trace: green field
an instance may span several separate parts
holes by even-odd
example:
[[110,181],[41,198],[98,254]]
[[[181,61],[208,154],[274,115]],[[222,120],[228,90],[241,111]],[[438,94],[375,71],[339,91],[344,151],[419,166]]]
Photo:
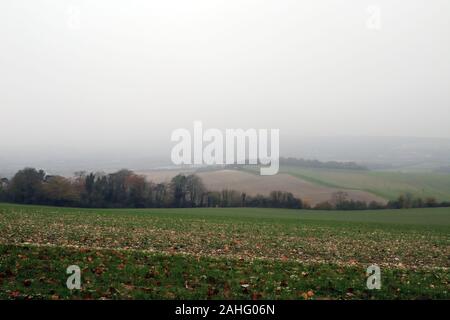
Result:
[[[450,208],[351,212],[237,208],[167,209],[80,209],[0,204],[0,299],[65,299],[69,298],[90,299],[140,298],[163,299],[395,299],[449,299]],[[379,264],[382,274],[382,290],[367,290],[365,270],[371,264]],[[66,268],[70,265],[79,265],[82,271],[82,289],[71,291],[66,288]]]
[[354,189],[367,191],[382,197],[388,200],[395,199],[400,195],[408,192],[416,196],[425,197],[434,197],[441,201],[446,201],[450,200],[450,174],[427,173],[399,172],[364,171],[333,169],[294,167],[281,167],[280,172],[287,173],[314,183],[335,188]]

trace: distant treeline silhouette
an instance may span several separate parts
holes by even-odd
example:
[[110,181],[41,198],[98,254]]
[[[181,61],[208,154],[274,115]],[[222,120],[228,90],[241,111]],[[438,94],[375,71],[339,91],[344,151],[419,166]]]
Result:
[[280,165],[293,166],[316,168],[338,169],[355,170],[366,171],[370,170],[366,167],[358,164],[354,162],[343,162],[331,161],[323,162],[316,160],[310,160],[299,158],[293,158],[291,157],[285,158],[281,157],[280,160]]
[[383,204],[373,201],[369,203],[362,201],[357,201],[348,199],[348,193],[341,191],[334,193],[331,200],[317,204],[313,209],[322,210],[369,210],[392,209],[428,208],[439,207],[450,207],[450,202],[439,202],[433,197],[428,197],[424,199],[420,197],[416,197],[409,193],[400,195],[396,200],[390,200],[387,204]]
[[414,197],[410,194],[402,195],[395,201],[390,201],[387,205],[375,202],[368,203],[361,201],[349,200],[346,192],[336,192],[329,201],[318,204],[313,208],[309,205],[289,192],[279,191],[273,191],[268,195],[261,195],[251,196],[235,190],[207,191],[200,178],[194,174],[190,175],[178,175],[174,177],[167,183],[153,183],[142,176],[125,169],[110,174],[77,172],[72,179],[60,176],[48,175],[42,170],[37,170],[33,168],[26,168],[17,172],[11,180],[4,178],[0,180],[0,201],[29,204],[98,208],[178,208],[201,207],[251,207],[303,209],[338,210],[362,210],[371,209],[431,207],[450,206],[448,202],[439,202],[432,198],[423,199]]

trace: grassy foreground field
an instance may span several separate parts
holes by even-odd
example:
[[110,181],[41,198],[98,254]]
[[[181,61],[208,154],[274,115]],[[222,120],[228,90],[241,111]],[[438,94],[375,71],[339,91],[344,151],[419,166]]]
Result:
[[[450,209],[425,209],[348,212],[330,212],[240,208],[234,209],[151,209],[133,210],[77,209],[0,204],[0,298],[68,299],[133,298],[172,299],[184,298],[201,299],[398,299],[449,299]],[[82,289],[71,291],[66,288],[66,267],[77,264],[82,270]],[[381,290],[367,290],[365,270],[371,263],[381,266]]]

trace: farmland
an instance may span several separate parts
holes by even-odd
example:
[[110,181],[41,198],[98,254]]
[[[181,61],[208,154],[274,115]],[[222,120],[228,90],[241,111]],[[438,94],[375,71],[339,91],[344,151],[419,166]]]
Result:
[[[311,168],[296,166],[281,166],[279,174],[272,176],[259,176],[259,169],[249,166],[242,170],[215,170],[195,172],[202,180],[206,187],[211,190],[234,189],[251,195],[262,194],[267,195],[274,190],[279,190],[293,193],[297,197],[312,205],[330,200],[335,192],[342,190],[346,192],[350,199],[368,202],[374,201],[382,203],[395,199],[401,194],[410,193],[415,196],[424,198],[433,197],[440,201],[450,201],[450,174],[441,174],[429,172],[402,172],[351,170],[339,169]],[[142,172],[149,180],[157,182],[169,181],[174,176],[181,172],[174,170],[156,170],[152,171]]]
[[385,199],[394,199],[403,193],[410,193],[416,196],[423,197],[434,197],[441,201],[446,201],[450,200],[450,174],[427,173],[400,172],[366,171],[327,169],[322,169],[295,167],[283,167],[280,171],[316,184],[333,188],[340,188],[352,190],[359,190],[366,191],[384,198]]
[[[450,249],[450,209],[423,209],[350,212],[329,212],[298,210],[233,208],[171,209],[81,209],[0,204],[0,298],[64,299],[69,298],[89,299],[142,298],[176,299],[180,298],[203,299],[304,299],[429,298],[448,299],[448,273]],[[366,290],[365,269],[373,263],[380,265],[382,272],[382,289],[373,291]],[[82,290],[69,291],[65,286],[67,265],[79,265],[82,271]]]
[[[342,187],[332,187],[312,181],[298,177],[287,172],[271,176],[263,176],[259,175],[259,169],[252,168],[246,171],[240,170],[211,170],[194,172],[200,178],[207,189],[213,191],[220,191],[225,189],[234,190],[245,193],[252,196],[256,196],[257,194],[268,195],[275,190],[280,191],[291,192],[294,196],[298,197],[311,205],[330,200],[334,193],[343,189]],[[375,201],[381,203],[386,203],[384,198],[363,190],[349,190],[345,188],[350,199],[368,202]],[[150,181],[159,182],[166,182],[180,172],[175,170],[158,170],[142,172]]]

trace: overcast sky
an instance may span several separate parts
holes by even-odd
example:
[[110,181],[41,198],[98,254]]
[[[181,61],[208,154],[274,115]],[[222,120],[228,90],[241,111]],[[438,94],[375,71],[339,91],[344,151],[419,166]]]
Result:
[[393,136],[450,137],[450,0],[385,0],[381,1],[341,0],[288,1],[284,0],[189,0],[139,1],[88,0],[84,1],[1,0],[0,8],[0,150],[76,150],[83,153],[111,148],[161,150],[170,143],[170,132],[179,127],[192,128],[193,120],[202,120],[205,127],[230,128],[279,128],[282,136]]

